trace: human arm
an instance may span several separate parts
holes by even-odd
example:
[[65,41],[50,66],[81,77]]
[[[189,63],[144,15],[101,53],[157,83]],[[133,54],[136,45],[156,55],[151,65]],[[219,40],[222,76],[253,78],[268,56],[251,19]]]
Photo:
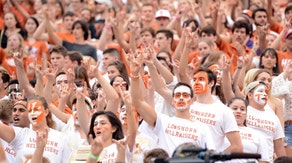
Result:
[[90,115],[87,113],[89,112],[87,108],[85,100],[86,88],[84,87],[76,87],[76,96],[77,100],[76,104],[78,120],[79,120],[80,126],[84,133],[89,133],[89,127]]
[[185,32],[186,36],[185,46],[184,47],[182,55],[180,59],[179,66],[179,75],[180,81],[186,83],[190,85],[190,77],[187,72],[188,62],[188,55],[191,51],[191,44],[195,43],[194,42],[194,38],[196,37],[198,29],[194,32],[190,32],[190,30],[187,32]]
[[21,51],[13,54],[14,62],[16,67],[16,71],[19,83],[20,88],[24,90],[25,92],[26,97],[28,97],[35,94],[35,92],[34,88],[30,85],[29,80],[25,72],[23,64],[23,52]]
[[243,148],[242,143],[240,136],[239,131],[234,131],[226,133],[226,136],[230,143],[230,146],[224,150],[226,151],[224,152],[243,152]]
[[89,139],[91,147],[91,151],[89,156],[86,162],[87,163],[96,163],[98,159],[98,158],[101,153],[103,149],[103,143],[102,138],[101,136],[97,136],[95,137],[97,138],[93,139],[92,135],[89,135]]
[[3,124],[0,120],[0,138],[9,143],[15,138],[15,133],[14,129],[10,126]]
[[8,163],[6,159],[6,156],[3,148],[0,142],[0,163]]
[[5,152],[1,142],[0,143],[0,163],[7,163]]
[[117,153],[116,163],[125,163],[126,161],[126,141],[123,139],[119,140],[113,140],[116,144],[117,145],[118,155]]
[[48,135],[48,130],[50,129],[46,129],[46,131],[44,132],[37,131],[36,134],[37,135],[36,138],[36,148],[32,157],[31,162],[32,163],[43,163],[43,157],[44,149],[47,143]]
[[282,156],[286,156],[286,154],[284,146],[284,140],[282,138],[278,138],[280,139],[277,139],[273,141],[274,145],[274,150],[277,156],[278,157]]
[[153,49],[148,49],[147,52],[147,58],[145,59],[145,63],[148,67],[152,82],[156,84],[153,84],[154,89],[168,102],[171,103],[172,101],[172,94],[171,90],[170,90],[166,87],[165,83],[162,79],[160,75],[158,74],[156,65],[160,64],[160,63],[156,57],[155,53]]
[[121,94],[122,99],[123,99],[127,115],[127,123],[128,121],[126,137],[126,142],[130,150],[130,151],[134,151],[133,150],[135,144],[135,140],[137,131],[137,122],[135,121],[133,108],[132,106],[132,102],[130,92],[121,90],[120,86],[118,89],[119,94]]
[[63,40],[56,35],[58,34],[56,34],[50,21],[48,13],[46,12],[45,22],[45,26],[47,31],[50,38],[54,41],[55,45],[59,45],[62,46],[62,44]]
[[38,39],[36,40],[41,40],[48,41],[49,39],[49,37],[46,32],[46,21],[42,21],[41,23],[37,28],[33,34],[33,38]]
[[138,55],[137,58],[133,58],[135,57],[132,55],[130,57],[130,70],[131,76],[130,74],[132,81],[131,79],[130,91],[132,99],[132,105],[136,107],[137,111],[150,126],[154,127],[156,123],[157,115],[153,107],[152,107],[143,100],[142,94],[141,90],[140,85],[141,84],[139,78],[141,78],[140,74],[140,70],[142,62],[142,55]]
[[107,46],[107,42],[111,28],[109,21],[110,21],[110,18],[108,18],[105,22],[105,24],[102,31],[101,35],[98,42],[97,49],[102,50],[100,51],[104,51],[105,50]]
[[119,106],[120,102],[120,98],[118,94],[114,88],[109,83],[101,74],[98,69],[100,61],[95,68],[95,76],[98,80],[100,85],[101,85],[103,90],[106,94],[107,101],[106,110],[108,111],[112,111],[113,113],[117,113]]
[[15,6],[18,11],[20,11],[20,13],[24,16],[25,16],[26,19],[30,17],[30,14],[21,6],[17,0],[10,0],[14,6]]
[[230,70],[231,60],[233,59],[227,59],[225,55],[223,59],[222,76],[222,80],[221,85],[224,96],[226,100],[227,101],[228,101],[234,97],[235,97],[235,95],[232,88],[232,79]]

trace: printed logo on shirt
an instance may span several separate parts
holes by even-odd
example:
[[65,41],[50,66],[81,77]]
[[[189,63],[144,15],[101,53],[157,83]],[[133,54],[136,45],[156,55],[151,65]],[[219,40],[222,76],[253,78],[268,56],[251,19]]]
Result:
[[197,129],[192,127],[186,127],[181,125],[173,124],[169,123],[165,130],[165,133],[172,136],[177,137],[191,139],[195,141],[197,141],[198,140]]
[[275,132],[275,126],[273,121],[265,120],[266,119],[261,119],[257,117],[250,115],[247,117],[247,121],[246,121],[248,126],[251,126],[263,129],[264,130],[270,131],[271,132]]
[[201,121],[203,123],[210,125],[215,126],[216,122],[216,118],[215,120],[216,115],[212,113],[200,111],[191,110],[190,112],[194,119]]
[[[58,142],[47,140],[47,143],[44,149],[44,151],[50,152],[56,154],[54,155],[58,155]],[[34,148],[35,150],[36,146],[36,139],[31,137],[30,139],[29,137],[29,141],[26,145],[26,148]]]

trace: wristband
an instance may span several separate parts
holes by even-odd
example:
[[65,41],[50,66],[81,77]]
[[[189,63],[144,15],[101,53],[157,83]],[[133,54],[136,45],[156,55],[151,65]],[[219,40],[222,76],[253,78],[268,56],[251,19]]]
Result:
[[99,156],[94,156],[91,151],[89,154],[89,158],[94,159],[96,162],[99,158]]

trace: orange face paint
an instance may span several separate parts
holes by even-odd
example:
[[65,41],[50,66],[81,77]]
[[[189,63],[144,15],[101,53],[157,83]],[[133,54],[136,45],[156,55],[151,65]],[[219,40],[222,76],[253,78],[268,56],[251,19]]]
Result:
[[45,110],[41,102],[37,100],[31,100],[30,102],[29,100],[27,107],[28,105],[28,109],[29,113],[28,115],[30,122],[34,125],[39,124],[43,119],[45,116],[45,112],[44,112]]
[[193,85],[194,93],[197,94],[203,94],[207,92],[208,90],[208,77],[206,72],[198,72],[198,73],[194,75],[193,82],[194,84]]
[[267,93],[267,87],[264,85],[259,85],[259,86],[255,88],[254,93],[254,101],[259,104],[263,106],[266,105],[268,99],[267,95],[266,91]]

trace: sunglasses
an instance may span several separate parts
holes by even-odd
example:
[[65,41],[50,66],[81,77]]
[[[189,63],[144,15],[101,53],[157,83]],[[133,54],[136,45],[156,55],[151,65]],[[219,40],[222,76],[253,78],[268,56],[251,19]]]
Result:
[[127,86],[128,85],[127,82],[123,81],[125,82],[113,82],[113,85],[116,86]]

